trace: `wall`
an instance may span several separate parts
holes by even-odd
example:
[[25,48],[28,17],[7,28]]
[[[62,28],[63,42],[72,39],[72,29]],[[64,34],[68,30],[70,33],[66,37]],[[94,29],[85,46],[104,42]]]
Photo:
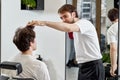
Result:
[[[58,8],[67,2],[65,1],[67,0],[45,0],[45,9],[44,11],[36,10],[21,10],[20,7],[20,0],[1,0],[1,61],[3,61],[7,60],[15,55],[19,52],[15,46],[12,41],[13,37],[14,34],[17,28],[21,26],[25,26],[28,22],[28,21],[35,20],[44,20],[57,21],[61,21],[57,13]],[[36,27],[35,29],[37,36],[36,41],[37,39],[37,50],[33,53],[40,54],[46,63],[48,67],[50,73],[51,79],[52,80],[64,80],[65,76],[65,33],[63,32],[58,31],[51,28],[49,28],[45,26],[46,27]],[[60,4],[55,4],[54,6],[54,3],[58,3]]]
[[[107,6],[107,11],[106,11],[107,13],[110,9],[114,8],[114,0],[108,1],[109,0],[105,1],[107,2],[106,8]],[[107,17],[107,21],[106,24],[110,24],[108,25],[107,26],[111,25],[111,23],[109,19]]]
[[114,8],[114,0],[108,1],[110,0],[102,0],[101,11],[101,33],[106,36],[106,33],[107,27],[111,25],[111,21],[108,19],[107,14],[110,9]]

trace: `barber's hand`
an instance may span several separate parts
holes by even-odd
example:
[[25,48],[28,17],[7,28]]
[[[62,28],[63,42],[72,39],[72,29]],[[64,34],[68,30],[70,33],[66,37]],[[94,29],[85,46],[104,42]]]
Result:
[[113,65],[112,64],[110,71],[111,76],[114,76],[112,77],[116,76],[115,70],[116,72],[117,68],[117,64]]
[[36,21],[32,20],[34,21],[28,22],[27,26],[45,26],[45,21]]

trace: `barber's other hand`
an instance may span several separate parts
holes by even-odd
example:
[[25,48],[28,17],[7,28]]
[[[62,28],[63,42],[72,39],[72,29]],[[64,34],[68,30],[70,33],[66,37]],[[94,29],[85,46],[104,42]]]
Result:
[[32,20],[34,21],[28,22],[27,26],[45,26],[45,21],[36,21]]
[[116,72],[117,68],[117,64],[113,65],[112,64],[110,71],[111,76],[114,76],[112,77],[116,76],[115,70]]

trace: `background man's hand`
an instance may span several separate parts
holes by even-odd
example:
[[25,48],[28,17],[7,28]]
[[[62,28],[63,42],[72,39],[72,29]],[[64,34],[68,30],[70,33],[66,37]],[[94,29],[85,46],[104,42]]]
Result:
[[116,76],[115,70],[116,72],[117,68],[117,63],[116,65],[112,65],[110,71],[111,76],[114,76],[112,77]]

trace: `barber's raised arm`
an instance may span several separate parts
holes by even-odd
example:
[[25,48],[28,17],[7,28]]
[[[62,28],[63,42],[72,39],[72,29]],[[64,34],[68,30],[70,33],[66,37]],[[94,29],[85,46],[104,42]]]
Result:
[[47,26],[55,29],[58,30],[66,32],[75,32],[80,31],[78,26],[75,24],[74,23],[72,24],[62,22],[58,22],[46,21],[32,21],[28,23],[28,27],[29,25],[38,26]]

